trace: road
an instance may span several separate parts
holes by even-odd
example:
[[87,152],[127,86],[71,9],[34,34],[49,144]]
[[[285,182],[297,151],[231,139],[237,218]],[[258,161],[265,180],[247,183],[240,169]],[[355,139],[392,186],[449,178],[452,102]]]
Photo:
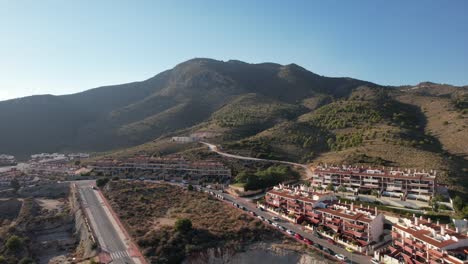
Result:
[[98,191],[93,189],[89,181],[84,182],[76,182],[82,201],[82,204],[85,210],[90,223],[99,243],[103,251],[108,253],[109,263],[122,264],[137,264],[141,263],[138,258],[132,257],[130,255],[130,242],[123,233],[116,221],[113,217],[106,204],[103,200]]
[[298,167],[303,168],[307,175],[307,178],[312,178],[313,174],[312,170],[306,165],[304,164],[296,163],[287,161],[275,160],[256,158],[243,156],[232,154],[227,153],[220,151],[218,147],[215,145],[210,143],[204,142],[199,142],[207,146],[212,151],[220,155],[225,157],[243,160],[258,161],[268,162],[275,163],[279,163]]
[[315,236],[309,230],[305,231],[302,226],[292,223],[285,219],[279,216],[272,213],[266,211],[262,211],[256,207],[256,205],[251,202],[247,199],[235,197],[228,194],[217,191],[209,190],[221,195],[228,201],[232,201],[244,207],[249,211],[255,212],[256,214],[264,217],[271,220],[274,215],[282,220],[276,222],[280,225],[303,236],[304,237],[309,239],[315,243],[322,245],[322,246],[334,251],[336,253],[342,254],[347,257],[347,259],[354,263],[370,263],[371,257],[358,254],[353,254],[338,246],[333,245],[328,242],[324,239],[321,239]]

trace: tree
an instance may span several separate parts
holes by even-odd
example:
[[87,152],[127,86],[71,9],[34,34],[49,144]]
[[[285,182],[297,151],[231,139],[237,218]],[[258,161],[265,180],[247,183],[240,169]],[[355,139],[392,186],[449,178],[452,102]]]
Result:
[[15,193],[19,190],[21,186],[18,180],[16,179],[12,179],[14,180],[11,180],[10,184],[11,188],[13,188]]
[[96,180],[96,185],[101,188],[105,186],[108,183],[109,179],[110,178],[100,178]]
[[194,189],[193,185],[188,185],[187,189],[190,191],[193,191]]
[[334,189],[334,187],[332,183],[329,183],[326,188],[326,190],[331,191],[335,190]]
[[2,255],[0,255],[0,264],[6,264],[7,263],[6,258]]
[[464,203],[461,197],[460,196],[456,196],[453,200],[453,202],[452,200],[453,206],[455,210],[456,211],[458,212],[462,211],[463,207],[464,207]]
[[372,195],[376,197],[380,196],[379,195],[379,192],[375,190],[372,190],[371,195]]
[[183,219],[178,219],[175,224],[175,230],[181,233],[185,233],[189,232],[192,228],[192,224],[191,220],[186,218],[181,218]]
[[338,188],[338,191],[341,192],[346,192],[347,191],[346,187],[345,187],[342,185],[341,184]]
[[5,243],[7,249],[11,251],[16,252],[20,250],[23,246],[24,243],[22,238],[19,237],[15,235],[13,235],[7,240],[6,245]]
[[17,263],[22,264],[33,264],[35,263],[34,260],[28,257],[25,257],[23,258]]

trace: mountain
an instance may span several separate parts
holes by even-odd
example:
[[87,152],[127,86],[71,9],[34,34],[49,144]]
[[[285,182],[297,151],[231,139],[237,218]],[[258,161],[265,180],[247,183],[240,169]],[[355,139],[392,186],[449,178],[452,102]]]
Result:
[[161,73],[145,81],[112,86],[101,87],[80,93],[62,96],[40,95],[0,102],[0,121],[3,125],[0,134],[0,152],[10,153],[23,158],[32,153],[62,151],[105,151],[137,145],[159,137],[162,135],[195,125],[210,118],[212,114],[226,106],[232,100],[243,101],[237,97],[251,94],[279,104],[294,104],[304,98],[322,94],[338,97],[345,96],[360,85],[374,85],[363,81],[346,78],[330,78],[317,75],[294,64],[282,65],[272,63],[250,64],[238,61],[225,62],[208,59],[193,59],[178,65],[172,69]]

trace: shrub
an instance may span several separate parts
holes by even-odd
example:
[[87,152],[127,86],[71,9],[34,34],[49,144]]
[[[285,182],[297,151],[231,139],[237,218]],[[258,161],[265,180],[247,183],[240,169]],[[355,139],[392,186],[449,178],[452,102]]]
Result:
[[23,239],[15,235],[13,235],[7,240],[6,245],[5,243],[7,249],[11,251],[16,252],[22,249],[24,243]]
[[182,218],[183,219],[178,219],[175,224],[175,230],[181,233],[185,233],[189,232],[192,228],[192,223],[190,219]]
[[28,257],[25,257],[23,258],[17,263],[22,264],[31,264],[35,263],[34,260]]
[[106,185],[109,181],[109,178],[100,178],[96,180],[96,184],[98,187],[102,187]]

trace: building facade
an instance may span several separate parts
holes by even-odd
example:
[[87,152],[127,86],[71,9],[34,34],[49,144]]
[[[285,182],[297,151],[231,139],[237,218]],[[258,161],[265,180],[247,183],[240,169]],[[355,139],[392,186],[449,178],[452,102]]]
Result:
[[447,225],[443,225],[438,223],[434,223],[429,219],[413,217],[413,219],[401,219],[398,223],[393,225],[392,230],[392,245],[380,251],[375,253],[375,257],[386,263],[412,263],[416,264],[429,263],[459,264],[468,263],[467,254],[468,256],[468,235],[462,233],[457,230],[451,229]]
[[231,170],[219,162],[213,161],[189,161],[179,157],[154,158],[143,156],[119,160],[114,160],[106,159],[98,161],[90,166],[95,172],[99,172],[110,175],[127,174],[141,174],[150,179],[159,180],[166,180],[185,181],[193,183],[208,182],[229,182],[231,178]]
[[420,171],[408,169],[407,170],[393,169],[377,169],[357,167],[350,167],[318,166],[315,170],[310,184],[315,187],[326,188],[330,183],[335,190],[342,187],[351,192],[375,191],[384,196],[398,197],[404,200],[409,199],[416,199],[428,201],[432,198],[435,192],[436,180],[437,171]]

